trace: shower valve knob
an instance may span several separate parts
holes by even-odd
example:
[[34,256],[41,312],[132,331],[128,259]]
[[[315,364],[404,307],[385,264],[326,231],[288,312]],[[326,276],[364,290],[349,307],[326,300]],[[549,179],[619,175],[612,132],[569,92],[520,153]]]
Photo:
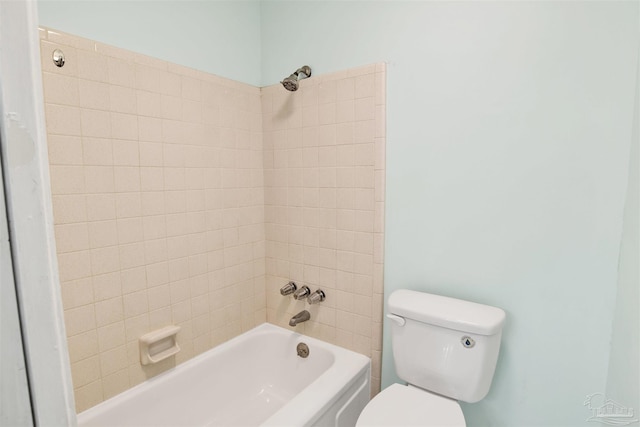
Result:
[[280,289],[281,296],[285,296],[293,293],[297,290],[297,286],[294,282],[290,281]]
[[310,289],[305,285],[304,285],[293,293],[293,295],[294,299],[298,300],[302,300],[308,297],[311,293]]
[[308,296],[307,301],[310,304],[316,304],[321,302],[325,300],[326,297],[325,292],[319,289],[315,291],[315,292]]

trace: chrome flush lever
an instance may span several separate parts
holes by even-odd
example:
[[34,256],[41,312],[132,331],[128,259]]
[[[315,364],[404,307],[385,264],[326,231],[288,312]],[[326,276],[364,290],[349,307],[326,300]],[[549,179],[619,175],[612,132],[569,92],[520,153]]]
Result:
[[390,313],[385,316],[394,322],[399,326],[404,326],[406,323],[405,317],[404,319],[403,317],[393,314]]

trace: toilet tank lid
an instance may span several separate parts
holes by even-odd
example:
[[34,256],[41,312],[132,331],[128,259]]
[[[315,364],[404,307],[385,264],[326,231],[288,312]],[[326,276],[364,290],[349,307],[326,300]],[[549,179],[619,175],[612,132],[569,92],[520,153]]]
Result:
[[395,291],[391,294],[388,300],[388,309],[390,313],[417,321],[460,331],[482,335],[493,335],[500,332],[504,323],[506,316],[505,312],[499,308],[471,302],[437,295],[403,289]]

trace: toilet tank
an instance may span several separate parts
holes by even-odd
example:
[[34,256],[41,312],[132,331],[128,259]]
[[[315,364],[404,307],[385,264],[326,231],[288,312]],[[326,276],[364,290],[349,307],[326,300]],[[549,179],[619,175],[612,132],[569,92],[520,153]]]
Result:
[[499,352],[502,330],[506,315],[502,309],[457,299],[408,290],[397,290],[391,294],[388,300],[388,316],[392,321],[392,345],[396,371],[399,377],[410,384],[454,399],[471,403],[479,401],[485,397],[489,390],[494,373]]

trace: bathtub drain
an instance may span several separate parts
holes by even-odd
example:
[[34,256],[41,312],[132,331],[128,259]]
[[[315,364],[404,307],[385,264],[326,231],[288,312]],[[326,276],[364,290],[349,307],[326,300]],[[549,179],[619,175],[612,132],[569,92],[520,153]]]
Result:
[[309,354],[309,347],[304,343],[299,343],[296,348],[298,357],[307,358]]

